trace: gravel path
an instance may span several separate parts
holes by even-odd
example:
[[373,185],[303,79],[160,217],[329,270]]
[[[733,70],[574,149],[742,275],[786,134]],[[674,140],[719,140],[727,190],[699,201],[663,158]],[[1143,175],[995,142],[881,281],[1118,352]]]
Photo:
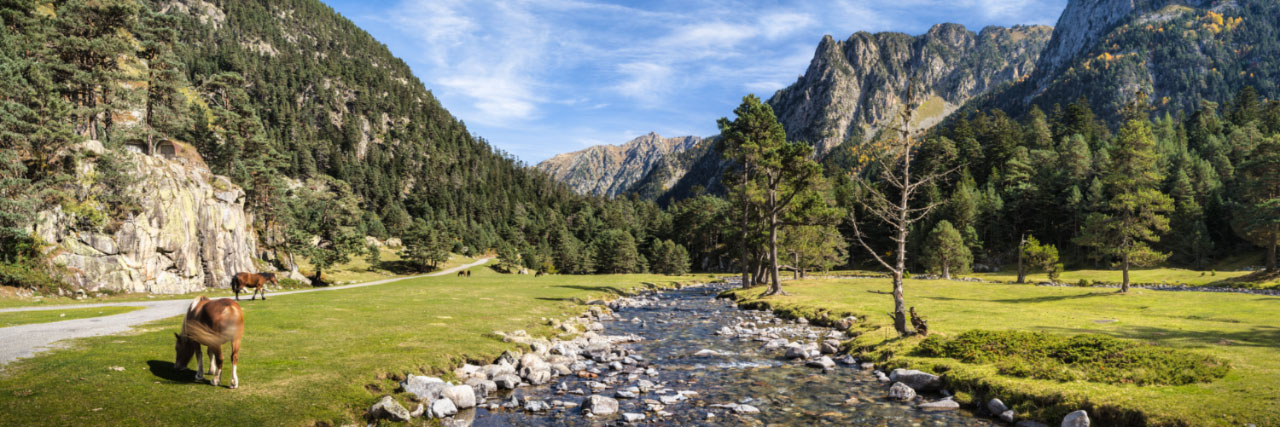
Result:
[[[191,300],[187,299],[169,300],[102,303],[28,307],[0,309],[0,312],[59,310],[115,306],[142,307],[142,309],[115,315],[0,328],[0,367],[20,358],[29,357],[44,351],[62,347],[62,341],[70,339],[114,334],[127,331],[140,324],[152,321],[181,315]],[[389,279],[350,285],[270,293],[271,298],[302,293],[332,291],[379,285],[409,279],[446,275],[487,263],[491,259],[485,258],[472,263],[429,274]]]

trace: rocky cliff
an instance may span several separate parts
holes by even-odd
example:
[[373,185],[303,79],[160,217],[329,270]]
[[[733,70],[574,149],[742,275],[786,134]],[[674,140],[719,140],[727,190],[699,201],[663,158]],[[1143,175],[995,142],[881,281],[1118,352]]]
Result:
[[844,142],[874,135],[890,123],[902,106],[910,82],[914,79],[920,108],[914,128],[926,128],[940,121],[972,97],[985,93],[1000,85],[1025,78],[1033,69],[1036,61],[1049,39],[1052,29],[1046,26],[987,27],[977,34],[957,24],[938,24],[924,34],[915,37],[901,33],[855,33],[843,42],[826,35],[821,41],[807,70],[794,84],[776,93],[769,101],[790,139],[807,141],[814,144],[816,153],[823,155]]
[[[197,291],[210,287],[229,288],[231,276],[237,272],[258,271],[253,262],[256,246],[244,208],[244,191],[232,184],[226,177],[214,175],[202,165],[185,158],[171,160],[126,151],[122,154],[133,164],[130,172],[138,181],[132,190],[140,202],[140,212],[122,221],[110,231],[96,230],[79,225],[76,216],[59,207],[39,213],[35,231],[44,241],[53,245],[51,261],[66,268],[71,283],[89,291],[102,290],[161,293],[183,293]],[[93,162],[83,162],[78,179],[82,182],[94,173]],[[95,141],[89,141],[81,149],[100,154],[103,148]]]
[[[620,145],[599,145],[575,152],[560,154],[538,164],[536,168],[567,184],[578,193],[613,197],[623,194],[652,170],[667,161],[673,156],[698,144],[703,139],[693,136],[664,138],[656,133],[649,133]],[[672,176],[668,186],[684,172],[680,171]]]

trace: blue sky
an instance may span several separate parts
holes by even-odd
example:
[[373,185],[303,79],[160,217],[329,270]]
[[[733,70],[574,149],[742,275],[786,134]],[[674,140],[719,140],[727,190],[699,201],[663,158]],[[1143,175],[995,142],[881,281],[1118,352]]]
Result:
[[685,0],[641,2],[616,2],[573,0],[397,0],[391,1],[323,0],[386,45],[401,58],[453,114],[466,122],[470,130],[532,165],[558,153],[578,150],[594,144],[618,144],[653,130],[665,136],[716,134],[715,119],[728,115],[748,92],[767,98],[802,75],[824,33],[841,40],[858,31],[898,31],[918,35],[939,22],[957,22],[975,31],[987,25],[1054,24],[1067,0],[931,0],[719,1]]

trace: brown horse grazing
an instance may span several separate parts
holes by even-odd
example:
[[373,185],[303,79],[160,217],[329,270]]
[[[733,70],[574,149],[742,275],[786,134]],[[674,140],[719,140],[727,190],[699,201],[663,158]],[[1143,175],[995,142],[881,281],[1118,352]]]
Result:
[[270,283],[278,286],[278,281],[275,273],[238,273],[232,278],[231,287],[238,302],[239,294],[244,288],[251,287],[255,288],[254,293],[250,299],[254,301],[260,290],[265,302],[266,296],[266,284]]
[[457,272],[457,276],[460,277],[462,277],[466,275],[466,272],[461,270]]
[[224,298],[213,300],[202,296],[193,300],[188,309],[180,333],[176,333],[176,357],[174,365],[175,369],[186,369],[192,355],[196,355],[197,365],[195,380],[204,380],[203,360],[200,350],[202,345],[208,347],[208,354],[210,359],[209,372],[212,376],[211,385],[218,386],[223,366],[222,345],[230,341],[231,347],[232,377],[229,388],[238,388],[238,376],[236,370],[244,328],[244,320],[242,308],[233,300]]
[[535,277],[540,277],[544,275],[545,273],[542,271],[540,270],[535,273]]
[[471,270],[467,269],[469,270],[466,270],[466,277],[470,277],[471,275]]

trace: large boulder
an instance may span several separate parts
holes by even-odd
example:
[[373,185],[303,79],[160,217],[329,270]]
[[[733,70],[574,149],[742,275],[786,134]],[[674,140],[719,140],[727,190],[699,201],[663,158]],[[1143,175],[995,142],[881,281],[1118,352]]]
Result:
[[890,381],[900,382],[919,392],[929,391],[933,391],[941,388],[942,384],[938,376],[915,370],[899,369],[895,369],[889,375]]
[[451,416],[458,413],[458,409],[454,403],[449,399],[439,399],[431,403],[429,411],[432,417],[439,418],[443,418]]
[[[59,206],[38,213],[34,233],[57,249],[51,252],[51,262],[67,267],[67,282],[90,291],[103,290],[175,294],[201,291],[210,288],[228,288],[234,273],[258,271],[253,259],[257,252],[255,236],[244,208],[245,193],[225,177],[213,175],[201,161],[181,157],[174,160],[122,151],[132,167],[123,171],[138,181],[130,190],[141,210],[126,218],[118,218],[115,226],[106,231],[90,230],[80,226],[81,218]],[[86,159],[77,172],[86,176],[96,172],[96,163]],[[90,182],[86,178],[71,182]]]
[[520,385],[522,381],[519,377],[513,374],[504,374],[493,379],[498,388],[506,390],[514,389]]
[[993,398],[988,402],[987,407],[991,414],[997,415],[1003,413],[1009,409],[1001,400],[997,398]]
[[419,401],[430,402],[440,398],[441,393],[448,387],[443,380],[434,377],[410,375],[399,385],[407,392],[416,396]]
[[588,411],[592,414],[598,416],[615,414],[619,407],[618,401],[610,397],[598,395],[591,395],[583,403],[582,407],[584,411]]

